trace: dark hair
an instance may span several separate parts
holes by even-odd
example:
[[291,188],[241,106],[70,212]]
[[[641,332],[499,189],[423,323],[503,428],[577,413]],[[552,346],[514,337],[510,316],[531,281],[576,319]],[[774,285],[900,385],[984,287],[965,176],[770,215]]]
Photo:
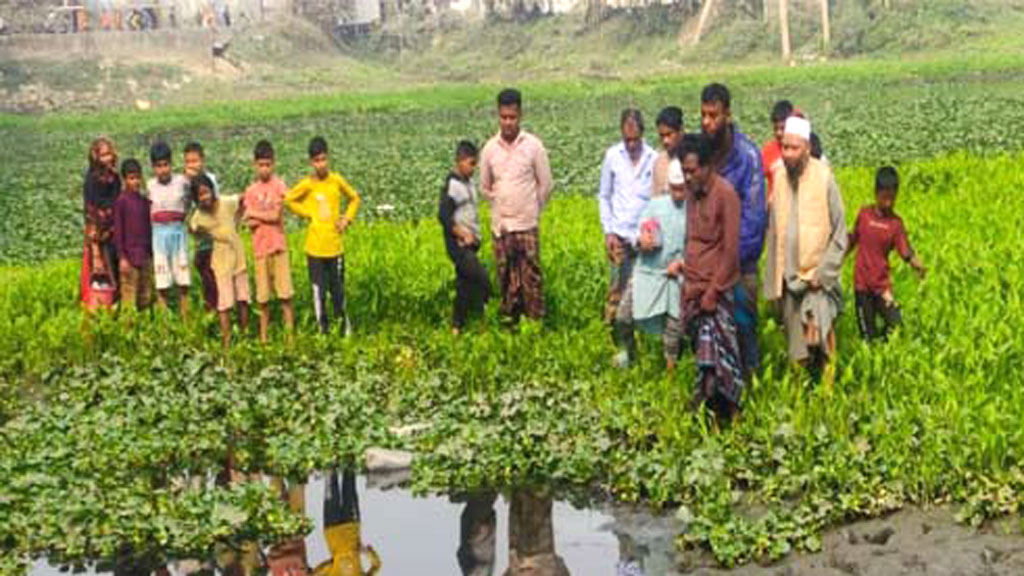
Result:
[[478,155],[478,150],[476,146],[473,142],[466,140],[462,140],[456,145],[455,154],[456,160],[460,160],[464,158],[476,158]]
[[518,89],[511,88],[507,88],[498,93],[497,102],[499,107],[510,106],[522,107],[522,96]]
[[896,168],[889,166],[885,166],[878,169],[876,173],[875,183],[876,191],[885,189],[886,190],[898,191],[899,187],[899,176]]
[[810,154],[812,157],[820,160],[824,153],[822,143],[820,138],[817,133],[811,132],[809,141],[810,149]]
[[205,157],[204,149],[200,143],[196,141],[192,141],[185,145],[183,152],[183,155],[186,155],[190,153],[198,153],[200,157]]
[[673,152],[675,157],[682,161],[691,154],[695,154],[701,167],[707,166],[711,159],[711,146],[707,136],[700,134],[685,134]]
[[212,180],[205,172],[202,172],[191,179],[189,191],[190,191],[192,201],[198,204],[199,200],[199,191],[201,187],[205,186],[210,190],[212,195],[214,193],[215,187]]
[[644,133],[644,122],[642,112],[635,108],[627,108],[622,111],[620,118],[620,128],[624,127],[627,123],[632,122],[635,124],[640,133]]
[[266,140],[261,140],[256,145],[254,149],[254,160],[274,160],[275,154],[272,144]]
[[152,164],[162,161],[170,161],[172,157],[172,151],[169,145],[165,142],[161,140],[154,143],[150,149],[150,159]]
[[139,162],[134,158],[128,158],[121,163],[121,173],[122,177],[127,177],[128,174],[142,175],[142,168]]
[[717,102],[721,103],[725,109],[730,109],[731,105],[731,96],[729,90],[725,85],[718,83],[713,83],[706,86],[703,90],[701,96],[701,100],[702,104]]
[[788,119],[794,113],[795,107],[789,100],[780,100],[774,104],[771,114],[771,120],[773,123],[782,122]]
[[329,150],[326,140],[322,136],[317,136],[312,138],[309,144],[308,151],[309,156],[311,159],[322,154],[327,154]]
[[656,125],[664,125],[677,132],[682,131],[684,118],[682,109],[676,106],[669,106],[662,109],[658,115],[656,121]]

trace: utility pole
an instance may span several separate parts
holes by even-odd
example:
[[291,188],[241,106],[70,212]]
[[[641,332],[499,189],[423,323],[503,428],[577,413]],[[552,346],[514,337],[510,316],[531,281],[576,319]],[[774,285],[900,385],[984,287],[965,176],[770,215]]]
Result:
[[826,54],[829,52],[830,48],[831,35],[830,26],[829,0],[821,0],[821,12],[823,41],[823,49]]
[[714,4],[714,0],[704,0],[700,16],[698,22],[698,26],[692,43],[695,47],[699,42]]
[[781,34],[782,56],[785,63],[790,63],[791,59],[791,49],[788,16],[788,0],[779,0],[780,36]]

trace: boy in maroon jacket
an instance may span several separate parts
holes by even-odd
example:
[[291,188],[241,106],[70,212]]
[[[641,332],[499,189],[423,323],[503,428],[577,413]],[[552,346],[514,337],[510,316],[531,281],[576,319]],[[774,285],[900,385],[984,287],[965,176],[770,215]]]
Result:
[[[879,169],[876,174],[876,203],[862,208],[858,215],[853,231],[849,237],[849,252],[857,248],[854,277],[857,317],[862,336],[869,341],[879,338],[883,339],[902,322],[900,308],[893,295],[888,258],[890,252],[895,249],[905,261],[911,265],[922,279],[925,275],[926,269],[911,247],[902,220],[893,210],[899,186],[899,177],[895,168],[887,166]],[[880,330],[877,322],[880,315],[884,324]]]

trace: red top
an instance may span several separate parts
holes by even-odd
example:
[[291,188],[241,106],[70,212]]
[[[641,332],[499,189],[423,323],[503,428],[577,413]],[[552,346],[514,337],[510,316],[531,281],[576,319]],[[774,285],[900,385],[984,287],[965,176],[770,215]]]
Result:
[[889,253],[895,248],[903,259],[909,261],[914,255],[901,219],[897,215],[883,216],[874,205],[863,207],[859,213],[852,233],[849,238],[851,247],[858,245],[854,276],[855,291],[880,294],[891,288],[890,270],[888,260]]
[[781,145],[774,138],[764,144],[761,151],[762,157],[762,165],[767,184],[766,193],[766,200],[770,200],[773,189],[773,170],[776,163],[782,160]]

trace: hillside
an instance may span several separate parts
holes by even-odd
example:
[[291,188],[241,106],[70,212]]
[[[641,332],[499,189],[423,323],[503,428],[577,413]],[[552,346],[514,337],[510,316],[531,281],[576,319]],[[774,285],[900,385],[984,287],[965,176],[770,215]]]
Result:
[[[262,99],[321,93],[384,92],[439,83],[505,83],[543,80],[633,78],[656,75],[674,75],[779,63],[777,19],[770,13],[767,22],[735,7],[736,0],[719,0],[699,45],[691,42],[697,18],[677,6],[611,10],[599,24],[587,24],[582,10],[551,16],[534,16],[516,21],[466,19],[454,15],[402,20],[402,27],[388,25],[359,40],[337,41],[320,27],[298,18],[276,18],[271,22],[247,23],[217,36],[201,31],[0,36],[0,112],[41,113],[66,110],[87,111],[134,107],[146,109],[216,100]],[[876,0],[836,0],[832,16],[833,40],[829,51],[822,50],[817,13],[803,0],[795,0],[790,20],[795,64],[852,59],[895,60],[928,60],[950,55],[1019,54],[1024,47],[1024,0],[901,0],[892,0],[892,8],[882,9]],[[225,58],[213,59],[210,54],[213,41],[231,42]]]

